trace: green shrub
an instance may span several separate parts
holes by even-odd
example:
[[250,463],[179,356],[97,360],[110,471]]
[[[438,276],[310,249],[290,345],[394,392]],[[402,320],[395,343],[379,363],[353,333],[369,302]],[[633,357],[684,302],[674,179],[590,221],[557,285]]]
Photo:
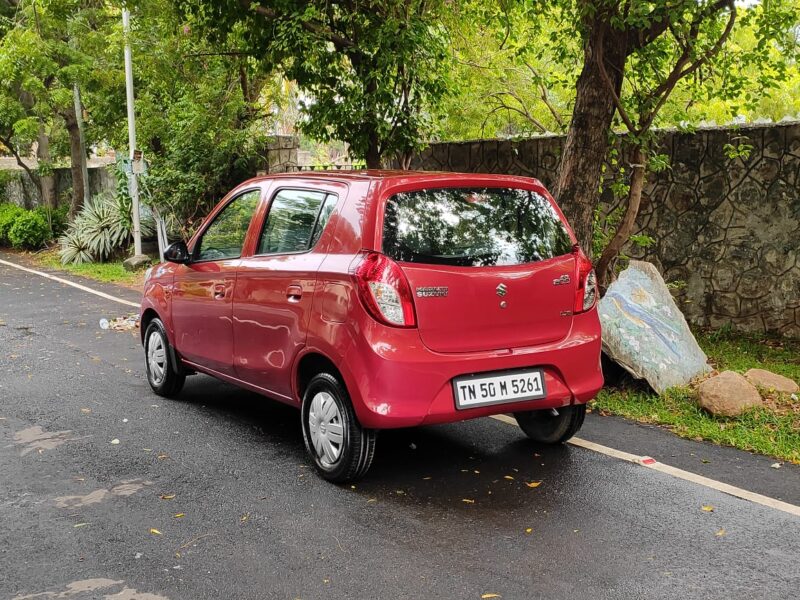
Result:
[[49,224],[51,229],[51,239],[57,238],[65,232],[68,224],[68,220],[69,204],[63,203],[54,209],[44,206],[37,207],[34,212],[42,215]]
[[4,203],[6,204],[0,204],[0,245],[10,245],[9,232],[18,217],[26,211],[15,204]]
[[50,227],[46,219],[41,214],[34,211],[23,211],[16,219],[8,234],[8,238],[14,248],[38,249],[44,246],[51,238],[51,234]]

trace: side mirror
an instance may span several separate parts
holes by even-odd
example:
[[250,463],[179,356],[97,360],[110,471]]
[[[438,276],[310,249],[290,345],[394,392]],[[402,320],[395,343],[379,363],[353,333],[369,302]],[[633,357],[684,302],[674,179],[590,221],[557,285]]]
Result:
[[178,241],[168,246],[164,252],[164,258],[166,261],[180,264],[185,264],[189,262],[190,256],[186,243],[182,241]]

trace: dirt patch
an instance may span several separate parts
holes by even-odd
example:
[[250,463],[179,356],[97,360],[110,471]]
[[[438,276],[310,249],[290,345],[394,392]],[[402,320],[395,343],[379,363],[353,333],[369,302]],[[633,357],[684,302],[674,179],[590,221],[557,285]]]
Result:
[[[56,591],[50,591],[15,597],[11,600],[30,600],[50,598],[73,598],[77,600],[96,600],[101,598],[105,600],[170,600],[164,596],[143,592],[139,592],[135,589],[125,586],[125,581],[100,578],[75,581],[67,584],[64,590]],[[120,586],[124,586],[121,590],[116,591]]]
[[137,480],[124,481],[110,489],[99,489],[84,495],[66,496],[55,498],[56,506],[60,508],[78,508],[100,503],[113,497],[125,497],[133,495],[153,483],[149,481]]
[[75,438],[68,437],[72,432],[69,430],[50,432],[45,431],[41,426],[33,426],[26,429],[19,431],[14,434],[14,444],[22,446],[21,456],[25,456],[31,452],[36,451],[40,453],[46,450],[51,450]]

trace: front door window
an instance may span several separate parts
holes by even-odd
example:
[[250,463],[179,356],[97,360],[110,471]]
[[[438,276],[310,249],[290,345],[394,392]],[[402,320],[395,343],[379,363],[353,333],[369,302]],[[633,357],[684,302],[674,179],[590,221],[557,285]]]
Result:
[[201,261],[213,261],[240,258],[245,237],[260,197],[260,189],[247,191],[233,199],[215,218],[199,240],[194,260]]

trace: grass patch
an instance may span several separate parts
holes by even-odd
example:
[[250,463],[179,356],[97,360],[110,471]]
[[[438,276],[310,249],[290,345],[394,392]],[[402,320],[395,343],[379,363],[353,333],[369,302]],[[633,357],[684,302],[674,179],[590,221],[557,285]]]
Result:
[[98,263],[70,264],[62,265],[57,250],[49,250],[32,256],[34,260],[45,267],[61,270],[69,273],[103,282],[117,284],[142,289],[144,277],[144,271],[132,272],[126,271],[121,260]]
[[[770,456],[800,465],[800,404],[787,397],[778,396],[767,399],[764,406],[734,418],[712,416],[698,407],[694,390],[687,388],[675,388],[660,397],[642,384],[628,380],[620,388],[608,387],[602,390],[591,406],[602,414],[615,414],[641,422],[664,426],[682,437],[708,441]],[[696,338],[717,370],[732,370],[742,373],[750,368],[762,368],[790,377],[796,381],[800,380],[800,341],[777,339],[737,334],[724,330],[713,332],[698,332]]]

